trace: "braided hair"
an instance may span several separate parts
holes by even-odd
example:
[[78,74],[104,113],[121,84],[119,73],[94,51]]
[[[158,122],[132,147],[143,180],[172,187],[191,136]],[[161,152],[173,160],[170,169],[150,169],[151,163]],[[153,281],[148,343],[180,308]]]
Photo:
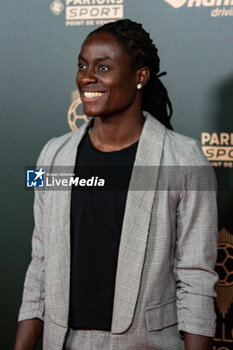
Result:
[[172,130],[172,127],[170,123],[170,119],[172,115],[172,106],[166,89],[159,78],[167,73],[164,72],[159,74],[160,66],[160,59],[158,55],[158,50],[155,46],[148,32],[143,29],[141,24],[128,19],[124,19],[114,22],[108,23],[96,29],[89,34],[88,37],[93,34],[104,32],[108,33],[116,38],[122,49],[128,53],[130,57],[132,70],[135,71],[140,68],[147,67],[150,69],[150,77],[142,92],[142,109],[148,112],[155,117],[168,128]]

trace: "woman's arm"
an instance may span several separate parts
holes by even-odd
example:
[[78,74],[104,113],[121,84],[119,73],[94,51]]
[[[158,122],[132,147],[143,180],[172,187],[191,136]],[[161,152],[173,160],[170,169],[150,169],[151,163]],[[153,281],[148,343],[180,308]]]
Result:
[[44,322],[39,319],[30,319],[28,320],[20,321],[18,324],[16,335],[15,345],[14,346],[14,350],[34,350],[42,334],[43,330],[43,326]]
[[[174,276],[176,280],[176,292],[177,302],[178,324],[179,331],[191,335],[186,335],[186,349],[209,349],[209,343],[211,338],[215,336],[216,317],[214,306],[214,299],[216,296],[214,286],[218,279],[218,274],[214,271],[217,255],[217,238],[218,230],[217,225],[216,182],[214,172],[209,165],[197,143],[192,141],[190,153],[190,157],[192,161],[193,166],[186,166],[182,168],[183,189],[180,194],[180,198],[177,210],[177,228],[176,247],[174,267]],[[197,342],[203,344],[202,348],[196,345]]]
[[[32,239],[32,258],[27,271],[24,284],[23,297],[18,319],[19,322],[16,335],[15,350],[23,349],[26,350],[33,349],[36,345],[43,331],[44,307],[45,288],[44,284],[44,245],[43,224],[44,202],[44,190],[35,190],[34,205],[34,229]],[[43,167],[45,156],[52,139],[44,147],[37,162],[37,168]]]

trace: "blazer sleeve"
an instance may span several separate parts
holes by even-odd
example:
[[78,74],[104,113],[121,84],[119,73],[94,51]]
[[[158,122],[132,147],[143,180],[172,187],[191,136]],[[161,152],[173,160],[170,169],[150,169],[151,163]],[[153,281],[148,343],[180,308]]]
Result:
[[174,271],[176,282],[177,308],[178,318],[178,326],[181,337],[183,332],[191,333],[211,337],[215,336],[216,317],[214,307],[214,298],[216,294],[214,290],[214,286],[218,279],[218,274],[214,271],[217,255],[217,216],[216,193],[216,181],[214,171],[204,156],[198,143],[194,141],[192,146],[193,152],[191,156],[195,163],[200,165],[184,167],[183,182],[183,187],[180,197],[177,213],[177,235]]
[[[43,227],[43,215],[44,191],[40,189],[39,191],[38,189],[34,191],[34,229],[32,239],[32,250],[31,261],[27,270],[24,285],[23,296],[18,318],[18,322],[27,319],[38,318],[44,321],[44,297],[45,293],[44,286],[44,250]],[[52,139],[45,145],[41,152],[37,162],[37,167],[43,167],[46,154]]]

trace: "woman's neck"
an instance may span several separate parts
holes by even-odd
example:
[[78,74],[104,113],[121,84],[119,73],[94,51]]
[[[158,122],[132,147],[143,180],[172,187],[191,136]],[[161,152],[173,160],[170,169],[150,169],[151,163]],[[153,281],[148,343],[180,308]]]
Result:
[[94,117],[94,123],[92,128],[90,132],[90,139],[94,147],[102,151],[108,152],[115,151],[125,148],[136,142],[140,137],[142,130],[144,124],[145,118],[141,113],[139,116],[135,116],[124,118],[125,119],[108,117],[106,118],[98,117]]

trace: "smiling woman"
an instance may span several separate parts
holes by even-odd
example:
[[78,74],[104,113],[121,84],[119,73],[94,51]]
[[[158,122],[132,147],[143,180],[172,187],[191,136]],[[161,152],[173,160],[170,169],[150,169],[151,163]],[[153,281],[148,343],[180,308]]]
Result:
[[[78,61],[78,71],[76,79],[77,84],[83,103],[84,113],[89,116],[100,117],[95,119],[93,130],[91,134],[91,138],[93,145],[101,150],[110,151],[118,150],[127,146],[138,140],[140,135],[145,118],[142,115],[142,104],[144,109],[156,116],[161,122],[171,129],[170,120],[172,108],[166,90],[159,79],[157,75],[159,71],[159,60],[156,49],[149,36],[142,28],[140,24],[133,22],[123,20],[99,28],[89,35],[82,46]],[[107,135],[99,134],[104,128],[108,128]],[[170,116],[167,111],[170,107]]]
[[[214,268],[217,251],[217,225],[216,192],[210,185],[216,180],[197,142],[192,139],[173,132],[170,122],[172,107],[165,88],[160,80],[158,52],[149,35],[139,24],[130,20],[121,20],[103,26],[90,33],[82,45],[78,60],[77,84],[83,104],[84,113],[93,118],[78,130],[49,141],[42,151],[38,161],[39,166],[72,166],[76,178],[104,178],[102,189],[91,186],[85,190],[74,181],[72,188],[66,191],[36,191],[34,210],[35,224],[32,259],[27,272],[16,340],[15,350],[33,349],[44,328],[43,343],[44,350],[184,350],[210,350],[215,331],[214,288],[217,278]],[[205,175],[198,176],[198,167],[208,169]],[[193,191],[193,182],[199,187],[207,190]]]

